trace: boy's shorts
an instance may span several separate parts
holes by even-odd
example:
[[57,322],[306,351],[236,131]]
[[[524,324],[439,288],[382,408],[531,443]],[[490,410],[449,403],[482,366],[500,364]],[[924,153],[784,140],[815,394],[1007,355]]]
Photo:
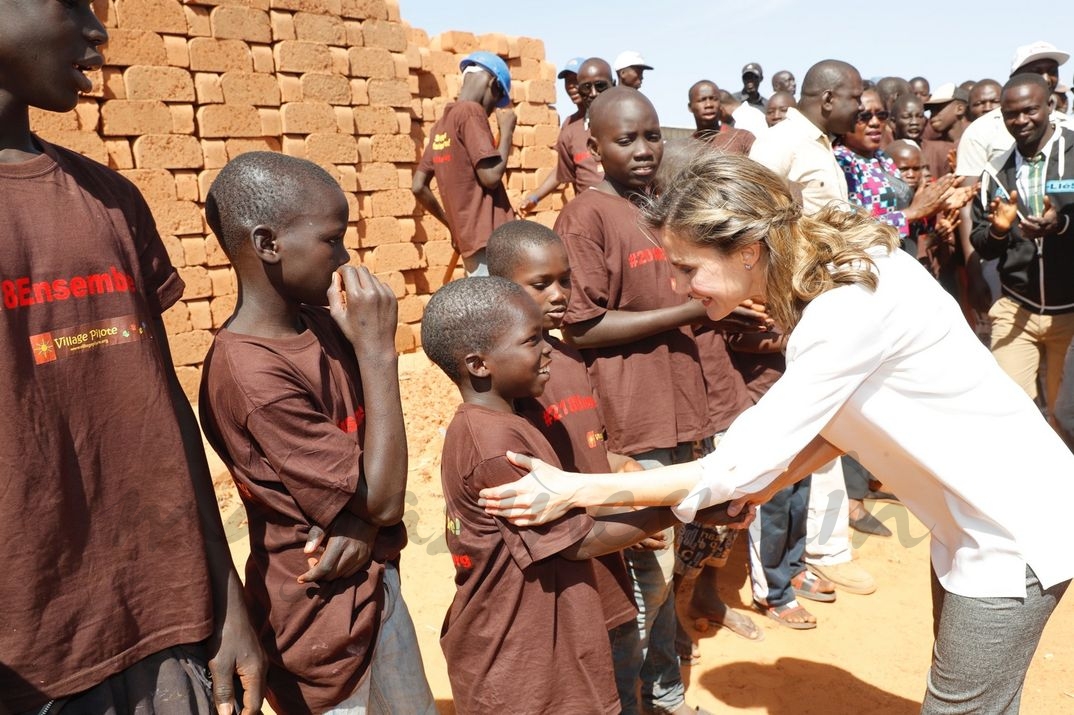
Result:
[[214,715],[212,688],[204,650],[199,643],[172,647],[150,655],[94,687],[75,695],[53,701],[43,708],[22,715],[36,715],[40,713],[74,715],[89,713],[96,715],[125,715],[136,712],[140,715]]

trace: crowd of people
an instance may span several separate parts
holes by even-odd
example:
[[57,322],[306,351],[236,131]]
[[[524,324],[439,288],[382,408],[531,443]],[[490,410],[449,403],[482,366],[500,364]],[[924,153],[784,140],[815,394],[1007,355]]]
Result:
[[[891,534],[866,508],[866,499],[900,499],[932,526],[935,646],[922,712],[1017,712],[1023,678],[1043,627],[1074,573],[1074,559],[1051,531],[1063,520],[1061,499],[1041,499],[1030,511],[1001,488],[1014,472],[1031,495],[1058,492],[1074,461],[1062,439],[1074,428],[1074,387],[1062,379],[1074,324],[1074,284],[1065,280],[1074,189],[1074,139],[1056,85],[1067,53],[1043,41],[1017,49],[1009,78],[936,86],[921,77],[864,82],[855,66],[834,59],[815,63],[798,83],[781,70],[764,98],[760,64],[746,63],[736,94],[701,78],[684,90],[697,130],[690,139],[665,143],[657,110],[639,89],[649,66],[639,52],[570,60],[559,75],[577,110],[562,123],[555,170],[514,208],[503,185],[515,126],[507,64],[481,50],[463,59],[461,92],[434,127],[412,183],[419,204],[448,227],[467,274],[433,294],[421,324],[424,351],[457,387],[462,402],[447,428],[442,459],[446,536],[458,587],[440,634],[457,713],[689,713],[680,666],[696,657],[696,621],[713,622],[750,641],[763,637],[755,622],[719,601],[718,573],[739,533],[748,541],[755,611],[793,630],[819,626],[804,604],[875,592],[877,580],[853,559],[848,530]],[[205,217],[238,275],[240,300],[206,356],[200,395],[201,429],[227,466],[248,513],[251,554],[242,583],[230,559],[196,421],[172,367],[162,315],[184,292],[140,192],[119,174],[31,133],[29,110],[72,111],[108,35],[89,2],[0,2],[0,178],[6,239],[0,324],[10,341],[0,373],[13,427],[0,440],[0,461],[11,470],[3,502],[9,556],[0,584],[7,615],[0,633],[0,713],[257,713],[265,696],[279,714],[435,713],[399,576],[408,460],[394,341],[398,308],[391,290],[363,267],[349,266],[347,198],[329,174],[311,162],[268,151],[239,155],[220,171],[206,196]],[[574,192],[551,228],[522,219],[555,189],[569,182]],[[995,429],[1024,449],[1002,453],[967,452],[968,437]]]

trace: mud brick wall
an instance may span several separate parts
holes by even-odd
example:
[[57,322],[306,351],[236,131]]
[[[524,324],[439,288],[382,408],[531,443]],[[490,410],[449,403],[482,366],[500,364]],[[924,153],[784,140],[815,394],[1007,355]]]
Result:
[[[95,75],[95,88],[70,114],[33,113],[32,126],[41,136],[113,167],[133,181],[146,196],[170,255],[187,285],[185,298],[165,315],[176,367],[187,394],[195,400],[202,361],[214,334],[232,312],[236,299],[236,279],[218,243],[204,222],[203,203],[212,180],[228,160],[251,149],[278,151],[316,161],[338,180],[350,203],[350,225],[345,242],[353,257],[392,287],[400,301],[396,344],[401,353],[420,347],[420,320],[429,295],[442,284],[453,253],[446,228],[420,211],[410,191],[412,175],[433,124],[460,89],[459,59],[478,48],[500,53],[511,67],[518,122],[506,181],[514,205],[554,167],[558,117],[554,108],[556,68],[546,62],[541,40],[450,31],[434,38],[404,22],[395,0],[96,0],[93,6],[111,35],[103,50],[107,65]],[[551,223],[564,198],[556,193],[543,201],[536,219]]]

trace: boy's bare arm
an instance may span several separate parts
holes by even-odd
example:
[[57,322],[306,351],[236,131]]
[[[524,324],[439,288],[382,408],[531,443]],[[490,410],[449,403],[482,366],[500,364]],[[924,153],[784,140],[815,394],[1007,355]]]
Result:
[[592,348],[613,347],[631,343],[685,325],[703,322],[706,318],[704,306],[697,301],[692,300],[677,306],[646,311],[635,311],[609,310],[602,315],[590,320],[563,326],[563,335],[577,348]]
[[362,473],[357,490],[347,509],[374,526],[388,526],[399,522],[403,513],[407,473],[407,450],[398,376],[398,357],[395,347],[398,304],[393,292],[364,267],[345,266],[335,274],[328,295],[331,314],[353,347],[358,361],[366,410]]
[[412,192],[415,196],[417,200],[427,212],[447,227],[448,225],[447,218],[441,205],[432,191],[430,186],[432,175],[419,168],[414,173],[412,185]]
[[517,118],[512,108],[498,110],[497,117],[499,131],[498,158],[490,158],[479,162],[476,167],[476,173],[478,180],[485,189],[492,190],[500,183],[506,171],[508,159],[511,150],[512,140]]
[[238,676],[245,692],[241,713],[247,715],[260,712],[266,662],[245,606],[241,583],[232,561],[202,444],[201,433],[192,410],[174,371],[167,335],[162,319],[158,316],[152,321],[154,337],[159,347],[188,463],[204,538],[212,591],[214,627],[208,643],[209,668],[212,675],[214,700],[219,711],[229,711],[234,696],[233,677]]
[[[637,543],[649,536],[658,533],[679,522],[668,507],[651,507],[643,509],[599,516],[590,532],[583,539],[560,553],[563,557],[573,560],[582,560],[617,551]],[[727,516],[727,504],[719,504],[697,512],[697,520],[709,524],[745,525],[749,516],[746,511],[736,517]]]

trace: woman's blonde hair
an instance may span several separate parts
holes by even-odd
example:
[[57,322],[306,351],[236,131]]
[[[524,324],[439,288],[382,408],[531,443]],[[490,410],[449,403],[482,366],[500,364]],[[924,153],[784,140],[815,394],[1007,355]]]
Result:
[[676,156],[675,177],[662,182],[660,194],[642,209],[644,222],[653,230],[670,230],[676,237],[729,255],[757,241],[767,248],[767,311],[786,332],[797,324],[806,305],[817,296],[838,285],[859,284],[874,290],[878,282],[873,263],[866,250],[877,245],[894,251],[900,239],[894,228],[881,224],[863,212],[850,210],[845,206],[828,206],[811,216],[803,215],[801,205],[792,197],[785,181],[767,168],[744,157],[724,154],[702,147],[688,156]]

